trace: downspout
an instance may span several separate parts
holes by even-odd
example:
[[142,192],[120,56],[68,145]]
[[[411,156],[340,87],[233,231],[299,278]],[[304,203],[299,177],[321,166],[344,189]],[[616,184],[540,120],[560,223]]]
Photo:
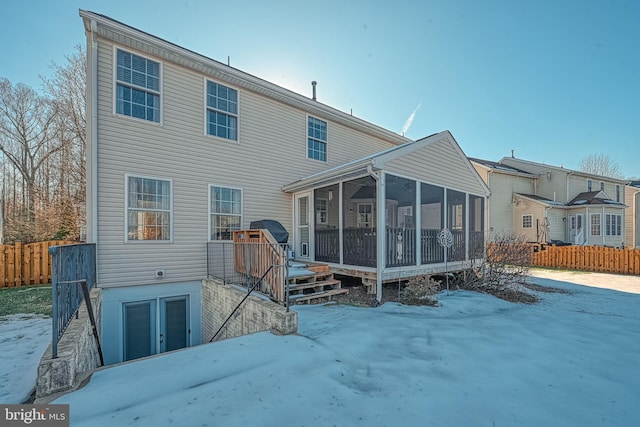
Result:
[[96,38],[97,26],[97,22],[92,19],[91,24],[91,96],[91,140],[90,144],[91,148],[90,156],[91,168],[91,187],[88,189],[91,193],[91,231],[90,242],[97,244],[98,238],[98,232],[97,228],[98,220],[98,203],[97,199],[98,189],[97,179],[98,175],[97,171],[98,167],[97,153],[98,131],[98,116],[97,112],[98,104],[98,75],[97,71],[98,59],[98,43]]
[[605,246],[605,241],[606,223],[605,208],[606,207],[602,206],[601,226],[602,241],[602,245]]
[[376,197],[377,213],[376,217],[377,223],[376,227],[377,229],[376,264],[376,299],[379,304],[382,300],[382,276],[384,268],[386,264],[384,256],[385,252],[384,248],[386,236],[385,213],[385,198],[384,198],[386,190],[385,181],[385,176],[382,170],[379,177],[373,173],[370,165],[367,169],[370,174],[376,181]]

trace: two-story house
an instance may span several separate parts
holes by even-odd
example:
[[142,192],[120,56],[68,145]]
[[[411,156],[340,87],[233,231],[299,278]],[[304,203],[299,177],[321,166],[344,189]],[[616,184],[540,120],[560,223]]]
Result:
[[626,238],[625,217],[625,181],[512,157],[505,157],[498,162],[494,162],[478,159],[471,159],[472,163],[492,191],[491,199],[488,210],[490,233],[505,232],[517,234],[532,242],[564,242],[579,245],[589,245],[619,247],[624,247]]
[[[306,97],[102,15],[82,10],[87,46],[87,240],[97,244],[97,282],[102,291],[102,342],[107,364],[201,343],[201,280],[207,276],[206,246],[227,240],[234,230],[247,229],[252,221],[267,219],[277,220],[292,234],[289,240],[299,261],[322,261],[334,270],[373,280],[372,289],[381,298],[383,281],[464,268],[484,242],[485,219],[484,208],[489,191],[448,130],[414,141],[317,101],[315,96]],[[437,235],[445,228],[452,230],[452,247],[447,250],[437,244]]]

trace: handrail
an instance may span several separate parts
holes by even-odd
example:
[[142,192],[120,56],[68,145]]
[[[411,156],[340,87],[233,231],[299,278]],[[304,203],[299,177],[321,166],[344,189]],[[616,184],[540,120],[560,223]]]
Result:
[[256,289],[260,284],[269,272],[273,269],[274,265],[270,265],[269,267],[256,283],[251,287],[247,293],[234,309],[231,313],[212,337],[209,342],[213,342],[214,340],[240,307],[246,300],[248,298],[252,291]]

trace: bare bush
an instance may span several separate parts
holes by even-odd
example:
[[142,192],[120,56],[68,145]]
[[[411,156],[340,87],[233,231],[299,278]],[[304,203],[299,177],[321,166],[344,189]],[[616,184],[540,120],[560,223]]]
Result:
[[526,292],[523,286],[528,276],[532,258],[532,247],[526,243],[523,237],[513,233],[506,233],[493,236],[487,244],[486,249],[486,257],[481,254],[476,254],[473,259],[480,260],[471,268],[475,274],[468,275],[461,287],[465,288],[485,292],[510,301],[531,303],[536,301],[536,297]]
[[404,287],[399,293],[398,299],[400,303],[408,305],[423,305],[434,306],[438,304],[437,295],[440,290],[441,284],[439,282],[427,277],[414,277],[408,281]]

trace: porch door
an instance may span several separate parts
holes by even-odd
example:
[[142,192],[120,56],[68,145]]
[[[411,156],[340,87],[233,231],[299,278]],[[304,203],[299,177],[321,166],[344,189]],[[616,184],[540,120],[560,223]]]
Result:
[[310,254],[310,193],[304,193],[295,196],[295,226],[296,230],[295,237],[295,256],[298,258],[309,258]]
[[576,214],[574,215],[569,215],[569,241],[574,244],[582,244],[584,240],[583,214]]
[[164,298],[160,300],[160,318],[161,322],[160,339],[160,352],[165,352],[187,347],[189,344],[189,336],[190,332],[188,306],[188,296],[179,296],[181,297]]

